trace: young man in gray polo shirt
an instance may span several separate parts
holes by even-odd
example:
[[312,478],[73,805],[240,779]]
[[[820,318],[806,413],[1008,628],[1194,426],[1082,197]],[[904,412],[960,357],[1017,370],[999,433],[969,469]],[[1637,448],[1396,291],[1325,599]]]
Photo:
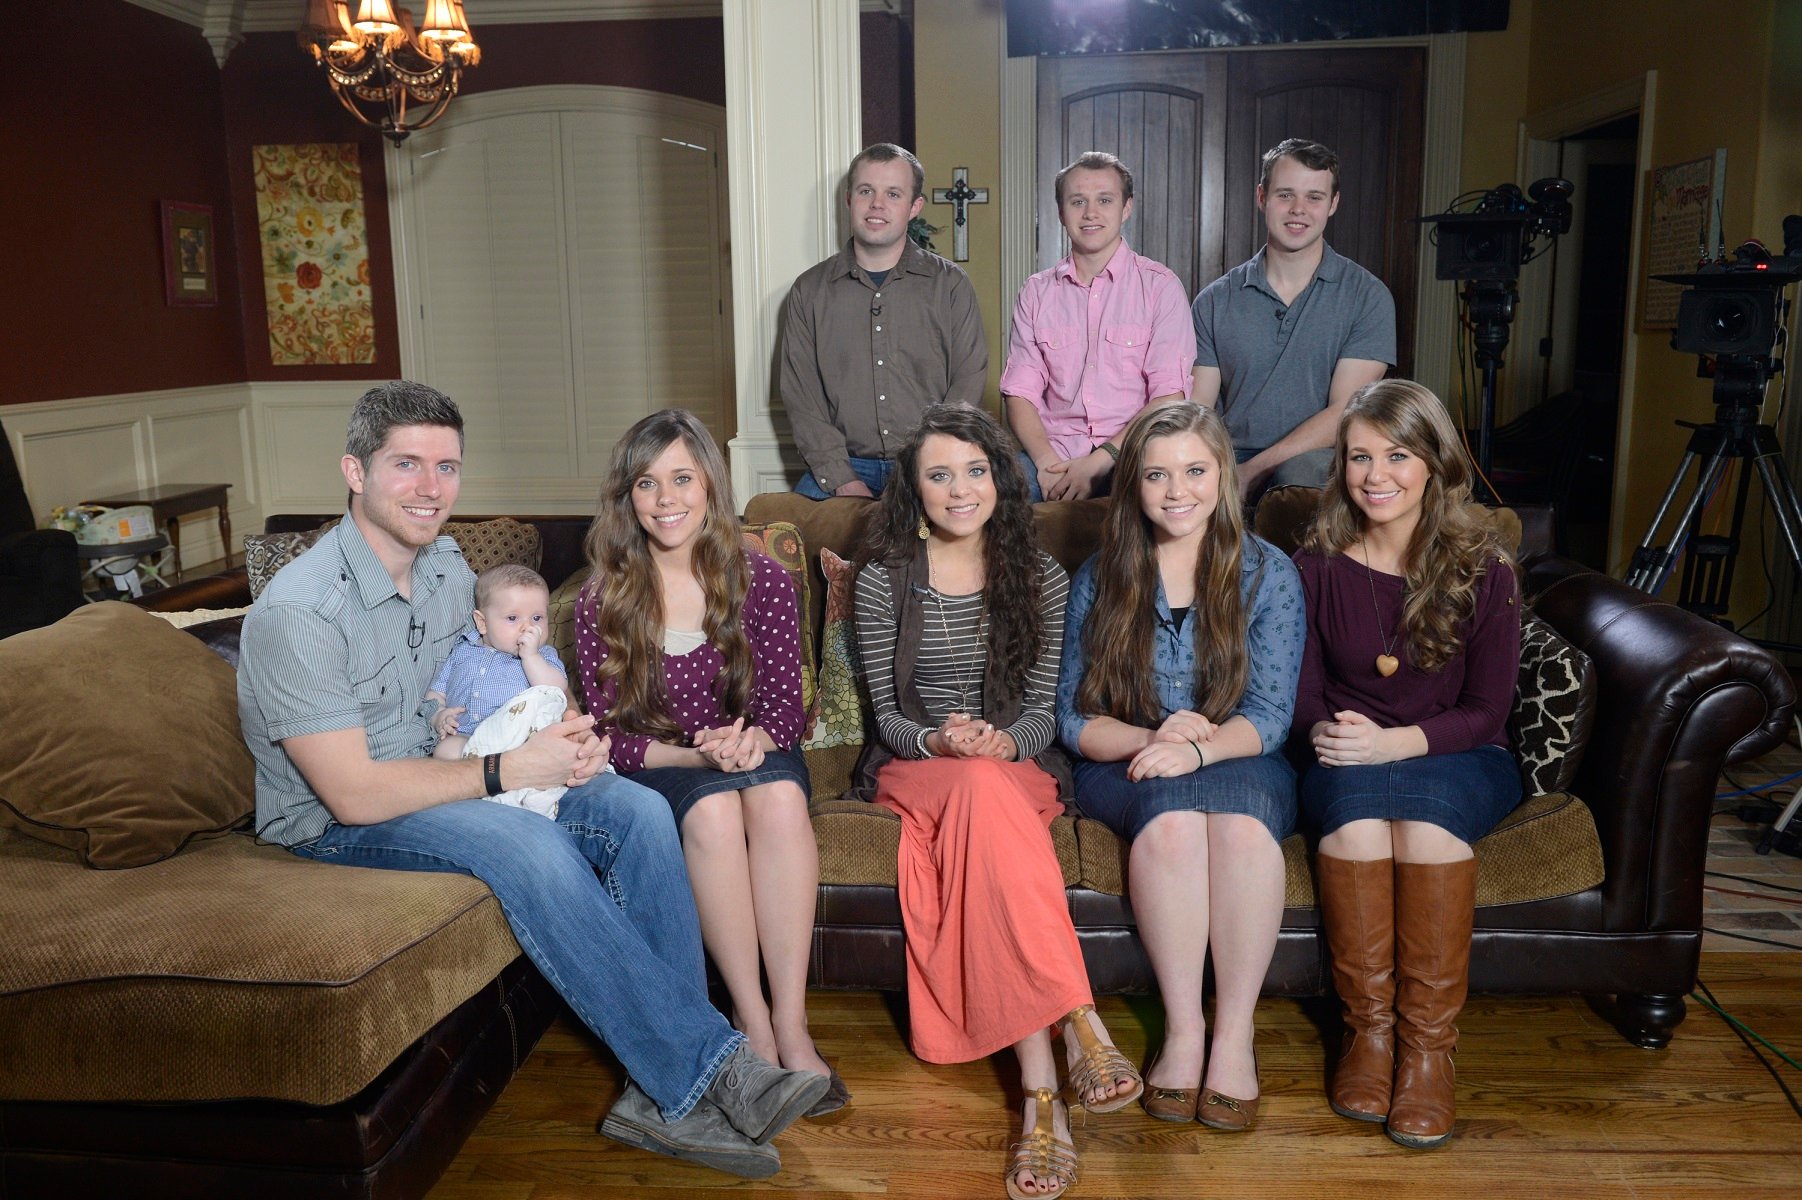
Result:
[[[621,1142],[750,1177],[768,1177],[781,1165],[768,1140],[825,1094],[827,1076],[779,1070],[760,1060],[708,1000],[698,924],[673,817],[661,795],[601,769],[610,749],[575,710],[513,751],[480,759],[435,760],[425,694],[438,667],[471,618],[474,576],[452,539],[440,533],[460,490],[463,418],[448,397],[418,383],[396,382],[370,390],[353,411],[341,468],[350,492],[346,518],[273,579],[244,620],[238,681],[241,727],[256,761],[257,834],[324,863],[471,874],[492,888],[521,948],[587,1025],[613,1050],[632,1077],[601,1129]],[[556,819],[481,799],[509,788],[567,786]]]
[[1209,284],[1195,300],[1192,311],[1197,343],[1192,399],[1219,407],[1238,453],[1242,491],[1249,500],[1268,486],[1291,483],[1320,486],[1325,480],[1340,413],[1355,390],[1382,377],[1396,359],[1395,309],[1389,290],[1375,276],[1337,253],[1324,241],[1326,222],[1339,205],[1337,156],[1324,145],[1288,138],[1265,154],[1256,198],[1267,229],[1267,245],[1249,260]]
[[982,398],[987,372],[987,348],[975,291],[962,268],[911,243],[907,225],[922,210],[924,174],[917,157],[899,146],[880,142],[861,151],[850,164],[846,198],[853,236],[839,253],[799,275],[783,309],[780,394],[807,470],[794,490],[815,500],[834,495],[874,496],[887,481],[897,449],[928,406],[943,401],[976,405]]

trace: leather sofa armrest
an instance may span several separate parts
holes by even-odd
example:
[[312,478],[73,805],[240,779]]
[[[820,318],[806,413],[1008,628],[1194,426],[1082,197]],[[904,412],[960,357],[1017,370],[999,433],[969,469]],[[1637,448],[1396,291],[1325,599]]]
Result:
[[1543,555],[1528,562],[1526,584],[1535,612],[1593,660],[1599,683],[1595,724],[1574,789],[1594,813],[1606,863],[1604,921],[1609,928],[1699,929],[1704,863],[1715,788],[1724,766],[1761,754],[1781,742],[1797,698],[1791,677],[1768,651],[1718,625],[1565,559]]
[[214,575],[190,579],[166,588],[152,591],[133,602],[150,611],[167,612],[206,608],[232,608],[248,606],[252,601],[246,568],[238,567]]

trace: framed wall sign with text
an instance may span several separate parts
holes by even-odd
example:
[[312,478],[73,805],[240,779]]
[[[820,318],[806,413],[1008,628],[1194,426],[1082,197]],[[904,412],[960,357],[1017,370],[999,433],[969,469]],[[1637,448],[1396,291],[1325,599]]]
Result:
[[163,201],[161,207],[166,303],[172,306],[208,306],[217,304],[217,248],[214,238],[213,209],[208,205]]

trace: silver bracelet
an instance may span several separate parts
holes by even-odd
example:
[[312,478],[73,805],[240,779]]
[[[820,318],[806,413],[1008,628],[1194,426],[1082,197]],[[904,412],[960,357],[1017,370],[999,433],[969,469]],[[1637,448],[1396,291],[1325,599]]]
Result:
[[916,735],[916,747],[917,757],[923,759],[933,756],[927,744],[927,738],[931,731],[923,728]]

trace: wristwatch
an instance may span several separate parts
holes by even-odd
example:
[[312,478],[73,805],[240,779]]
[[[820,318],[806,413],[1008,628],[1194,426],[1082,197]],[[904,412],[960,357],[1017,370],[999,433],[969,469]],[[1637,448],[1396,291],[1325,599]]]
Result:
[[1102,443],[1098,448],[1106,453],[1113,459],[1117,461],[1119,456],[1119,447],[1111,440]]

